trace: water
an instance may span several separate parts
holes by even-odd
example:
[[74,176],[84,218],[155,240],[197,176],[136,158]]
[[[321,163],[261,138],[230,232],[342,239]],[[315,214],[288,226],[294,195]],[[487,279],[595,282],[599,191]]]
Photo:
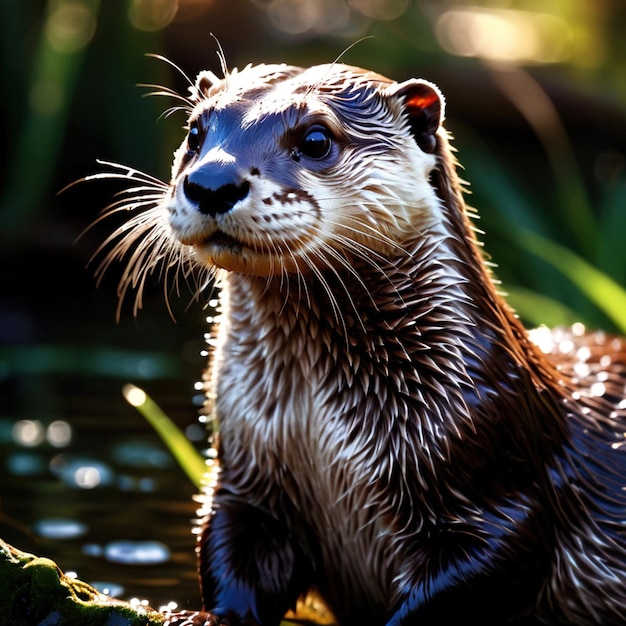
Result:
[[[22,430],[36,431],[34,426],[12,428],[8,415],[0,417],[0,431],[5,434],[2,440],[2,512],[0,536],[18,548],[52,558],[65,571],[75,571],[81,580],[113,590],[114,595],[126,599],[138,597],[147,599],[153,607],[175,600],[182,607],[199,608],[192,525],[196,507],[191,498],[196,491],[158,439],[118,394],[106,390],[114,385],[104,380],[100,395],[77,393],[63,398],[71,440],[62,446],[51,444],[47,438],[36,437],[25,442],[17,437]],[[38,427],[46,432],[46,421],[42,418]],[[15,435],[7,441],[7,431]],[[189,419],[195,410],[190,406]]]
[[29,250],[0,253],[3,269],[0,299],[0,537],[17,548],[53,559],[65,572],[75,572],[80,579],[123,599],[142,598],[156,608],[174,600],[181,608],[200,608],[193,529],[195,488],[139,413],[124,400],[120,390],[129,381],[144,387],[181,429],[194,433],[198,450],[206,446],[197,423],[198,409],[194,387],[205,363],[202,356],[205,312],[198,303],[188,307],[189,297],[173,298],[177,323],[169,317],[160,285],[149,286],[144,311],[135,319],[126,309],[119,324],[115,320],[116,295],[114,281],[97,289],[82,260],[67,253],[44,254]]

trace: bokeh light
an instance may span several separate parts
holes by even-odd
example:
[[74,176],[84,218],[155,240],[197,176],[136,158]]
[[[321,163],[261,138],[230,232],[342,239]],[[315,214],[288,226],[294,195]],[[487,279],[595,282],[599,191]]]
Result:
[[491,60],[524,63],[550,63],[563,62],[571,56],[572,32],[564,19],[553,15],[505,9],[489,9],[478,7],[468,7],[450,10],[443,13],[437,20],[435,29],[438,41],[447,52],[460,56],[477,57]]

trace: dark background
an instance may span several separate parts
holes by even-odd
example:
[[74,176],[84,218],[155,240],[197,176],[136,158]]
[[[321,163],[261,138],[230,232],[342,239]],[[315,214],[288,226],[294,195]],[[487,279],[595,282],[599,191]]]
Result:
[[[626,332],[626,313],[606,313],[626,285],[626,4],[619,0],[420,2],[408,0],[73,0],[3,2],[0,10],[0,449],[7,461],[0,490],[0,535],[23,547],[52,555],[65,568],[78,567],[80,545],[44,541],[31,530],[37,517],[63,514],[88,519],[92,530],[105,511],[118,511],[107,523],[116,535],[158,536],[175,506],[178,554],[166,580],[187,579],[185,594],[193,595],[193,541],[187,530],[193,487],[175,467],[162,475],[166,498],[157,501],[107,488],[96,494],[64,490],[47,469],[16,476],[7,462],[19,450],[10,432],[18,420],[68,420],[76,432],[69,453],[107,454],[111,440],[153,436],[149,428],[120,397],[120,386],[129,380],[142,384],[183,428],[194,422],[193,383],[201,374],[205,309],[185,289],[169,297],[174,314],[170,315],[158,276],[147,286],[144,308],[135,318],[130,298],[116,323],[116,286],[123,266],[114,264],[97,288],[88,261],[116,223],[104,221],[80,236],[122,186],[111,182],[84,183],[57,195],[70,182],[101,170],[97,158],[122,163],[168,180],[172,151],[183,138],[183,115],[160,116],[172,103],[162,98],[145,98],[141,83],[161,83],[185,93],[185,78],[146,53],[163,54],[192,78],[201,68],[220,72],[215,35],[231,68],[253,62],[284,62],[306,65],[332,61],[359,39],[371,36],[345,52],[342,62],[365,66],[399,80],[418,75],[439,84],[447,99],[447,120],[472,190],[470,201],[483,216],[478,225],[510,299],[528,325],[583,322],[591,327]],[[524,235],[530,230],[574,253],[578,264],[569,264],[571,275],[564,275],[548,246],[531,247]],[[79,574],[94,578],[106,564],[80,561]],[[56,452],[44,444],[29,451],[47,459]],[[128,577],[126,572],[107,572],[110,578]],[[596,272],[611,279],[605,286]]]

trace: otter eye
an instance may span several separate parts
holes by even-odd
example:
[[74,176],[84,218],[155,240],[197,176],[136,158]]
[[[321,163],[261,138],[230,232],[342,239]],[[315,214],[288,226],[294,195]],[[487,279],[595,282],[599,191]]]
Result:
[[200,130],[198,126],[197,122],[192,122],[190,126],[187,138],[187,146],[188,152],[197,153],[200,147]]
[[320,160],[326,158],[330,153],[332,146],[332,140],[329,131],[322,127],[317,126],[310,129],[303,138],[297,151],[300,154],[315,160]]

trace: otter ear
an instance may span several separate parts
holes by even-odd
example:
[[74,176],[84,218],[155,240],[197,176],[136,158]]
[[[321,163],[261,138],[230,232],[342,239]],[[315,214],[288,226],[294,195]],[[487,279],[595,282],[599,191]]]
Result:
[[418,145],[424,152],[433,153],[436,147],[436,134],[443,120],[445,105],[444,97],[435,85],[425,80],[411,79],[394,85],[388,89],[388,94],[401,100],[403,108],[408,118],[412,133]]
[[189,87],[190,95],[190,99],[195,102],[200,102],[203,98],[208,97],[211,87],[220,82],[220,80],[214,73],[209,70],[204,70],[199,73],[193,86]]

